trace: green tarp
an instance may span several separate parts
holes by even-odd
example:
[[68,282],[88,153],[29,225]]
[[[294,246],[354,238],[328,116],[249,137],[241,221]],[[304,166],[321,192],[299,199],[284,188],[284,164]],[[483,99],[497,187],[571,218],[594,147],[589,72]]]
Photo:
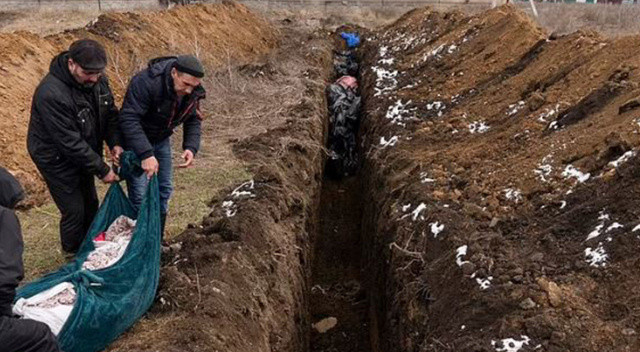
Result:
[[[153,303],[159,280],[160,254],[160,214],[157,176],[153,176],[138,214],[134,212],[132,205],[118,183],[111,185],[83,243],[75,259],[54,272],[19,289],[16,298],[28,298],[63,282],[70,282],[74,284],[77,295],[73,311],[58,336],[61,349],[66,352],[92,352],[102,350],[139,319]],[[94,249],[93,238],[105,230],[121,214],[137,220],[135,231],[123,257],[111,267],[94,271],[83,270],[82,265],[89,254]],[[128,173],[140,173],[139,163],[133,155],[128,152],[123,155],[123,167],[121,171],[121,177]]]

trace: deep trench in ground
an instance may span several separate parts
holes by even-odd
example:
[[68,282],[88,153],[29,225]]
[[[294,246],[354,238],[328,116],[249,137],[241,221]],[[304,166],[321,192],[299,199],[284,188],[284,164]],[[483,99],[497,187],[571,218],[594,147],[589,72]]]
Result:
[[[310,352],[342,351],[347,352],[371,351],[369,317],[369,301],[367,293],[366,273],[363,264],[361,228],[362,210],[362,183],[357,175],[340,180],[324,179],[320,204],[320,224],[315,245],[314,261],[312,265],[312,281],[310,299],[311,322],[317,325],[311,329]],[[335,326],[325,332],[319,332],[325,323],[329,328],[334,322]]]
[[362,238],[363,192],[361,175],[357,174],[337,179],[329,176],[330,172],[325,172],[320,195],[319,222],[318,231],[315,238],[309,301],[309,311],[312,325],[311,327],[309,352],[358,352],[371,351],[371,330],[369,320],[369,304],[368,287]]

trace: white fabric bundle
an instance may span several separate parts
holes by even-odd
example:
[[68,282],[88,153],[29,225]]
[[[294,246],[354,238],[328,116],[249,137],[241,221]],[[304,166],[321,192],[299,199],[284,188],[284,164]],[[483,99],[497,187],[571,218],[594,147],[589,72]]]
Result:
[[[13,307],[13,313],[23,318],[39,321],[48,325],[54,335],[58,335],[72,312],[76,299],[76,294],[73,284],[69,282],[64,282],[27,299],[21,297]],[[106,232],[104,241],[94,241],[95,248],[88,256],[81,268],[92,271],[107,268],[118,262],[124,254],[131,240],[137,222],[125,216],[120,216],[111,224]]]
[[53,333],[57,336],[61,330],[73,309],[76,297],[76,293],[73,284],[67,282],[63,282],[47,290],[33,296],[27,299],[21,298],[17,301],[13,308],[13,313],[23,318],[30,319],[42,322],[48,325]]

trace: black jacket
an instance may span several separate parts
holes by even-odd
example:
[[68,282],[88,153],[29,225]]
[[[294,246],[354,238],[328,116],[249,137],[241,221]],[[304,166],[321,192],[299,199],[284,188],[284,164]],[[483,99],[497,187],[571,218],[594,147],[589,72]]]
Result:
[[134,76],[131,80],[121,109],[119,121],[125,147],[133,150],[142,161],[154,154],[152,145],[162,141],[172,135],[175,128],[184,122],[183,150],[189,149],[195,154],[199,150],[201,131],[201,122],[197,112],[199,101],[205,97],[205,90],[201,85],[195,88],[192,93],[179,99],[175,93],[171,73],[176,61],[176,57],[162,57],[150,61],[148,67]]
[[50,186],[59,187],[68,192],[76,187],[82,173],[96,175],[102,179],[109,171],[109,167],[102,158],[103,144],[105,140],[110,148],[120,145],[118,127],[118,113],[107,78],[103,76],[92,88],[85,88],[76,82],[68,68],[68,52],[63,52],[52,60],[49,73],[42,80],[34,93],[27,142],[29,153]]
[[12,210],[16,203],[23,198],[24,193],[21,187],[15,178],[4,169],[0,167],[0,316],[12,316],[11,308],[15,295],[15,290],[19,283],[23,277],[23,266],[22,262],[23,244],[22,236],[18,219]]

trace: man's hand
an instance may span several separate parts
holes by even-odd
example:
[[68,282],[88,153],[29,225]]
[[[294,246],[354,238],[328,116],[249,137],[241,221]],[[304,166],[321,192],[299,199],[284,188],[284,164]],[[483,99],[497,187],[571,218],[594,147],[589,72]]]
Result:
[[116,166],[120,166],[120,157],[124,150],[123,149],[121,146],[115,146],[111,151],[111,160]]
[[184,151],[181,157],[186,161],[178,166],[181,168],[187,168],[191,166],[193,162],[194,158],[194,155],[192,151],[188,149]]
[[102,178],[102,182],[106,184],[107,184],[119,181],[119,178],[117,174],[111,169],[110,169],[108,174]]
[[159,166],[157,159],[153,156],[152,156],[143,160],[141,164],[142,168],[145,172],[147,176],[149,180],[154,174],[158,172]]

